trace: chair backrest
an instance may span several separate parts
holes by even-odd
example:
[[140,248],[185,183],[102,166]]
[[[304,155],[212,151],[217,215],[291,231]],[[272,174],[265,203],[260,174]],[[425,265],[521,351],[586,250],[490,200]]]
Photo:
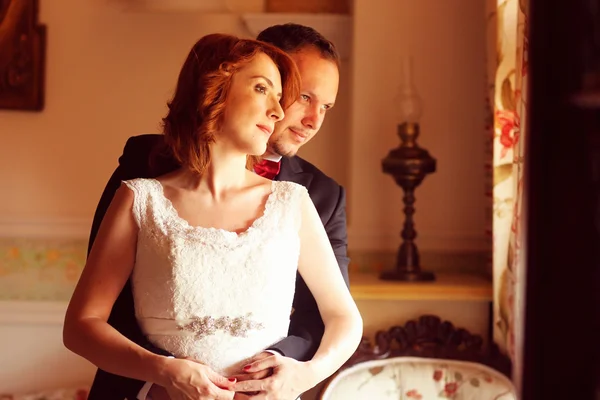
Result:
[[400,399],[415,400],[453,399],[458,400],[516,400],[516,393],[512,382],[504,375],[493,369],[482,364],[462,361],[413,357],[394,357],[384,359],[361,362],[343,370],[332,379],[323,390],[320,399],[325,400],[396,400]]
[[[385,393],[394,393],[389,398],[410,400],[446,398],[486,400],[485,396],[489,393],[497,393],[491,399],[503,400],[514,399],[514,389],[510,380],[511,372],[511,362],[493,343],[484,348],[482,338],[463,329],[456,329],[450,321],[442,321],[438,316],[425,315],[416,320],[412,320],[401,326],[393,326],[386,331],[378,331],[375,336],[375,344],[365,337],[353,356],[331,377],[326,381],[319,395],[321,400],[331,400],[345,398],[341,394],[348,396],[354,393],[353,397],[345,397],[346,400],[359,399],[377,400],[386,398],[378,387],[385,387]],[[411,383],[419,382],[420,388],[410,388]],[[454,397],[447,391],[456,391]],[[356,397],[359,392],[362,396]]]

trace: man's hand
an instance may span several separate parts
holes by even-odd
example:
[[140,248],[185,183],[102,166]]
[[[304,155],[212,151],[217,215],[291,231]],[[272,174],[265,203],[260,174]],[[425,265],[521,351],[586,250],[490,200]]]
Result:
[[[251,361],[244,369],[245,373],[254,377],[256,379],[244,380],[240,381],[231,386],[236,393],[234,400],[295,400],[299,395],[313,387],[316,383],[306,363],[300,362],[294,359],[275,354],[267,353],[261,353],[255,357]],[[243,375],[239,375],[234,377],[239,379]]]
[[[164,386],[164,390],[168,396],[167,399],[174,400],[232,400],[235,394],[233,387],[235,383],[235,379],[231,378],[228,379],[216,373],[209,367],[191,359],[173,359],[169,363],[167,374],[169,376],[168,381]],[[164,393],[159,392],[154,395],[164,396]]]

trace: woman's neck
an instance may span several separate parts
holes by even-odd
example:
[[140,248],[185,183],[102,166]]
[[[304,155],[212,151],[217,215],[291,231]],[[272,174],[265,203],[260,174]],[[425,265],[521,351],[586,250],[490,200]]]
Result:
[[211,160],[204,174],[200,176],[191,172],[186,172],[184,177],[186,185],[193,189],[205,190],[211,193],[215,200],[221,199],[228,191],[242,188],[248,184],[249,171],[246,169],[247,159],[247,155],[225,149],[216,143],[212,143],[210,148]]

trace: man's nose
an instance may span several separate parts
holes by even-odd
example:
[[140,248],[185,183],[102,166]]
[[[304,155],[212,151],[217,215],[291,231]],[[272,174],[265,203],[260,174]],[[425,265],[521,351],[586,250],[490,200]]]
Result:
[[319,106],[309,106],[308,112],[302,122],[304,126],[309,128],[313,130],[317,130],[319,129],[323,119],[323,117],[319,111]]

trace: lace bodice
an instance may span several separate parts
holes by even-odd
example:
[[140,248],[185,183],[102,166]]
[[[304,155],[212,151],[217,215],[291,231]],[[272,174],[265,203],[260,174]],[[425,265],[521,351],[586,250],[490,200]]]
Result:
[[247,359],[280,340],[287,335],[294,291],[300,245],[298,234],[301,216],[301,200],[308,195],[305,187],[289,182],[274,182],[262,216],[255,220],[249,229],[240,234],[219,229],[190,226],[184,219],[180,218],[172,204],[164,195],[162,185],[155,179],[135,179],[123,182],[134,192],[133,215],[139,227],[136,258],[132,276],[132,286],[136,316],[142,330],[153,344],[170,352],[177,357],[192,357],[227,375],[239,372]]

